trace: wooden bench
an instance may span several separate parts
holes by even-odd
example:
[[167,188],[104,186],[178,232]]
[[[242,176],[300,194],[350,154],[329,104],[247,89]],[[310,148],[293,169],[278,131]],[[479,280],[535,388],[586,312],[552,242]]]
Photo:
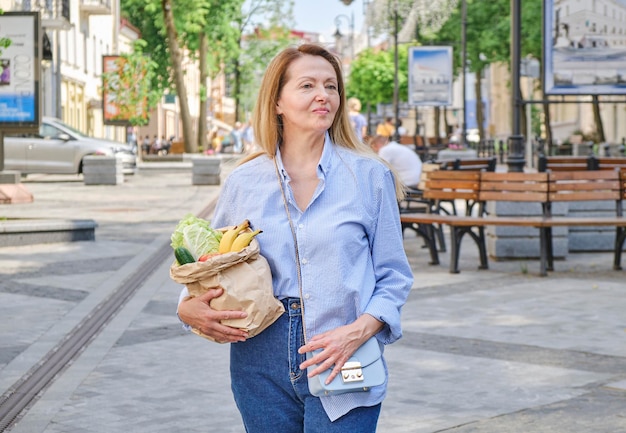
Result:
[[446,170],[478,171],[483,171],[494,172],[496,168],[497,162],[496,157],[491,157],[487,158],[458,159],[447,161],[441,161],[441,169]]
[[553,171],[573,171],[596,170],[612,170],[617,169],[626,170],[626,157],[611,157],[587,156],[547,156],[541,155],[538,160],[538,172]]
[[[435,224],[446,224],[450,226],[451,242],[450,273],[459,273],[458,261],[462,238],[466,234],[473,238],[479,249],[479,269],[488,269],[488,261],[484,230],[486,226],[508,226],[533,227],[539,230],[540,246],[540,276],[546,276],[548,270],[553,270],[552,227],[584,226],[612,226],[616,228],[613,269],[621,270],[621,253],[625,239],[626,218],[622,215],[622,201],[626,196],[626,174],[615,170],[604,170],[600,171],[580,171],[537,173],[498,173],[480,172],[477,179],[460,178],[459,174],[464,172],[441,171],[429,175],[424,192],[424,197],[436,199],[470,200],[470,208],[464,215],[428,214],[401,214],[401,222],[421,226],[424,233],[432,233],[428,226]],[[616,215],[611,217],[556,217],[551,215],[551,203],[563,201],[586,201],[588,200],[614,200],[616,204]],[[541,216],[498,216],[486,214],[485,205],[487,201],[499,201],[536,203],[541,209]]]

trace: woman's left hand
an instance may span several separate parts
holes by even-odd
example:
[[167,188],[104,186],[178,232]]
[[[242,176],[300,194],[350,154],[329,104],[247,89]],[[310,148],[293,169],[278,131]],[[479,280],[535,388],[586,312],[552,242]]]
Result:
[[317,367],[307,374],[310,378],[332,368],[332,370],[327,379],[326,384],[331,383],[334,378],[341,372],[341,368],[361,345],[372,336],[379,332],[384,324],[368,314],[364,314],[351,324],[339,327],[310,338],[306,344],[299,348],[298,352],[302,354],[316,350],[323,349],[320,353],[300,364],[300,369],[303,370],[312,365],[317,364]]

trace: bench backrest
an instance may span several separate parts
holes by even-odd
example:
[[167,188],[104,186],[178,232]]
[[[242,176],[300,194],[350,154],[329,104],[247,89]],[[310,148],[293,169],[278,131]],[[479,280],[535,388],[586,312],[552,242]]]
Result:
[[479,201],[484,202],[491,200],[496,201],[532,202],[545,203],[548,198],[548,173],[523,173],[513,172],[499,173],[482,172],[480,182]]
[[485,171],[494,172],[497,164],[497,160],[494,156],[489,158],[460,159],[441,162],[441,170],[476,171]]
[[584,171],[554,172],[548,173],[549,185],[549,202],[569,201],[620,200],[623,194],[620,183],[620,171],[616,170],[597,170],[595,171]]
[[596,156],[590,158],[589,164],[591,169],[600,170],[612,170],[619,169],[622,171],[626,170],[626,157],[594,157]]
[[427,172],[423,196],[428,199],[433,200],[454,200],[459,199],[477,201],[480,181],[480,172],[474,171],[434,170],[436,171]]
[[541,155],[538,160],[538,171],[542,172],[549,171],[573,171],[596,170],[612,170],[617,169],[626,170],[626,157],[609,157],[587,156],[547,156]]
[[555,171],[581,171],[588,170],[588,157],[584,156],[545,156],[541,155],[538,160],[538,172]]

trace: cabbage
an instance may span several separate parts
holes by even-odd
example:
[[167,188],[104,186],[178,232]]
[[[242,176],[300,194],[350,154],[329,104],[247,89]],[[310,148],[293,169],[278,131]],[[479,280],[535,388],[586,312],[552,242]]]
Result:
[[211,228],[209,221],[197,217],[191,214],[187,214],[178,224],[171,236],[171,245],[173,249],[183,246],[189,250],[196,260],[201,256],[208,253],[217,252],[222,235],[222,233]]

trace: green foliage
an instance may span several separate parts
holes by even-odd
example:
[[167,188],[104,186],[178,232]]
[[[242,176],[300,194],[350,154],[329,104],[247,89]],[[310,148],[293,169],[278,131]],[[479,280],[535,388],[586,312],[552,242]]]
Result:
[[[285,2],[281,0],[251,0],[247,10],[242,15],[241,27],[242,37],[240,54],[237,64],[239,78],[239,88],[236,97],[239,101],[240,113],[249,113],[254,106],[262,77],[269,62],[278,52],[290,45],[294,44],[297,40],[290,34],[290,28],[293,28],[293,2]],[[257,18],[263,18],[263,23],[254,23]]]
[[[467,9],[466,30],[466,44],[468,64],[468,69],[473,72],[481,71],[487,64],[500,62],[510,64],[510,0],[492,0],[488,2],[477,0],[466,0]],[[531,55],[536,58],[541,59],[541,51],[542,4],[541,0],[524,0],[521,21],[521,56]],[[462,2],[459,1],[456,8],[441,28],[427,43],[437,45],[452,45],[454,54],[454,69],[457,75],[461,73],[461,65],[462,47],[461,43],[462,19],[461,12]]]
[[[360,53],[351,66],[351,70],[346,87],[348,97],[358,97],[363,104],[369,103],[374,105],[380,103],[389,103],[393,101],[394,79],[395,70],[393,49],[386,51],[375,51],[370,49]],[[398,48],[398,78],[399,100],[405,102],[408,98],[408,54],[409,44],[400,44]]]

